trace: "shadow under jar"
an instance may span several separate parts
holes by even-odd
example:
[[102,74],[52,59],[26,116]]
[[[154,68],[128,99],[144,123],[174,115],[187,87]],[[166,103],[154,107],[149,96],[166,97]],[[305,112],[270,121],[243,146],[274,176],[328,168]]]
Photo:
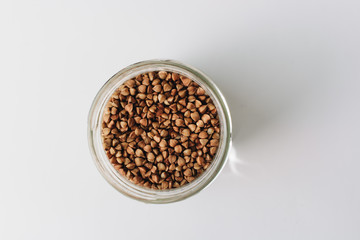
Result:
[[[116,189],[122,193],[134,199],[149,203],[167,203],[182,200],[196,194],[210,184],[216,177],[222,169],[226,162],[231,144],[231,119],[229,109],[224,97],[214,83],[202,72],[194,68],[172,60],[149,60],[130,65],[117,73],[107,81],[97,94],[90,109],[88,120],[88,139],[91,153],[97,168],[105,179]],[[102,126],[104,113],[106,106],[113,95],[125,82],[141,74],[160,71],[175,73],[190,79],[200,86],[211,99],[216,108],[220,131],[218,147],[216,152],[206,169],[198,176],[190,182],[178,187],[169,189],[153,189],[136,184],[120,173],[111,163],[103,145],[103,130]]]

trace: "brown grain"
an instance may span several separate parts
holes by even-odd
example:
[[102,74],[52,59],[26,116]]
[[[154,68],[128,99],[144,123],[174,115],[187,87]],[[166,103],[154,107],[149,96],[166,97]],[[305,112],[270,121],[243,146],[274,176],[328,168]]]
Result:
[[127,81],[115,91],[105,107],[102,122],[102,132],[103,146],[110,162],[118,172],[135,184],[158,190],[176,188],[191,182],[201,175],[210,165],[218,149],[221,134],[217,110],[213,102],[204,89],[187,77],[174,73],[162,71],[141,74]]

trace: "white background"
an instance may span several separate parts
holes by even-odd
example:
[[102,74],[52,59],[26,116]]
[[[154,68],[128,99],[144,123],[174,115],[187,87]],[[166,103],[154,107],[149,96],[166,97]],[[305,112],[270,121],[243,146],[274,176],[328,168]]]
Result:
[[[279,0],[201,1],[112,1],[75,0],[53,1],[45,0],[23,1],[1,0],[0,5],[0,102],[1,112],[0,221],[0,239],[235,239],[255,240],[266,239],[284,240],[293,239],[337,239],[360,240],[360,37],[360,2],[355,0],[314,0],[292,1]],[[199,68],[211,76],[227,98],[231,110],[233,123],[233,147],[229,161],[224,170],[212,185],[194,197],[181,202],[165,205],[149,205],[129,199],[116,191],[100,176],[93,163],[87,145],[87,114],[95,94],[107,79],[122,68],[135,62],[155,58],[175,59]]]

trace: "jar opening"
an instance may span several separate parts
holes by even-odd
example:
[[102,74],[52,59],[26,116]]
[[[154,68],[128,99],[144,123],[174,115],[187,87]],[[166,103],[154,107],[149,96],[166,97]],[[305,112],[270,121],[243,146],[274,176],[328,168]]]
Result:
[[[223,167],[228,157],[231,140],[231,121],[229,109],[223,96],[219,90],[215,85],[206,75],[192,67],[170,60],[151,60],[134,64],[122,70],[109,79],[100,90],[95,98],[89,113],[88,133],[89,145],[93,158],[98,169],[105,179],[116,189],[126,195],[141,201],[153,203],[164,203],[178,201],[191,196],[203,189],[214,180]],[[166,71],[178,73],[189,78],[201,86],[211,98],[218,112],[221,130],[219,145],[217,152],[211,164],[201,175],[191,182],[177,188],[162,190],[156,190],[142,187],[131,182],[119,173],[111,164],[102,146],[101,131],[101,123],[104,110],[106,105],[114,91],[126,81],[140,74],[152,71]]]

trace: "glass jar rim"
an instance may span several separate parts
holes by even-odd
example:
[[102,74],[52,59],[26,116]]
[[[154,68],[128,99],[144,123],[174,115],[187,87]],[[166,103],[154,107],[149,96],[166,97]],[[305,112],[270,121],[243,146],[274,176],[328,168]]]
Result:
[[[209,77],[202,72],[191,66],[172,60],[148,60],[133,64],[121,70],[110,78],[102,87],[94,99],[88,115],[88,141],[91,154],[97,168],[104,178],[116,189],[122,193],[134,199],[149,203],[166,203],[179,201],[194,195],[202,190],[210,184],[218,175],[226,163],[231,145],[231,133],[232,129],[230,112],[228,106],[224,97],[218,88]],[[218,150],[209,168],[193,181],[178,188],[163,190],[155,190],[139,186],[131,182],[116,171],[105,154],[102,144],[100,131],[103,112],[106,104],[114,91],[127,80],[137,75],[142,73],[161,70],[175,72],[186,76],[198,83],[209,94],[217,108],[219,117],[221,130]]]

